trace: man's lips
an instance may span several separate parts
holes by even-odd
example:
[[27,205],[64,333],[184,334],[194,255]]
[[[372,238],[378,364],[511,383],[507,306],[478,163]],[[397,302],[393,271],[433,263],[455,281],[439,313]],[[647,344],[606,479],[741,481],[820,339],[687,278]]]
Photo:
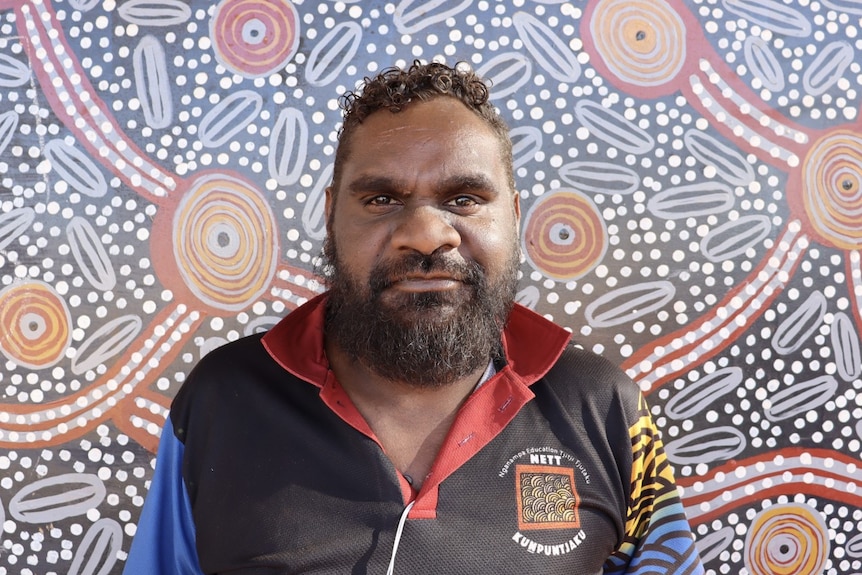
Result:
[[391,281],[389,287],[400,291],[411,292],[446,291],[456,289],[464,284],[459,278],[446,275],[431,275],[413,275],[407,276]]

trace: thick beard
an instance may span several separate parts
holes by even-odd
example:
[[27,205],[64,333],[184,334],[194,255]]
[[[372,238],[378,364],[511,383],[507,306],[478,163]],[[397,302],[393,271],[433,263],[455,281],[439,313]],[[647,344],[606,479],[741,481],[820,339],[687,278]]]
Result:
[[[475,262],[454,263],[435,253],[429,256],[415,254],[371,270],[367,287],[358,284],[345,270],[332,239],[328,238],[324,246],[324,272],[329,288],[325,322],[325,335],[352,358],[383,378],[425,388],[443,387],[484,367],[493,358],[502,355],[501,333],[513,305],[517,285],[518,255],[516,247],[506,268],[495,283],[490,284],[483,268]],[[393,280],[414,272],[442,272],[460,279],[466,288],[450,292],[429,292],[399,295],[395,302],[381,296]]]

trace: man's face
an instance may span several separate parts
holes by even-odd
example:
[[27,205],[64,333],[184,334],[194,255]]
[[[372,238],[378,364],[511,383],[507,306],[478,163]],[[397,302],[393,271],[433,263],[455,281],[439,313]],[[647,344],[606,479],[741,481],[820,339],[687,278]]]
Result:
[[421,386],[443,385],[483,367],[499,347],[499,336],[514,297],[518,265],[518,197],[510,187],[499,140],[483,121],[454,98],[439,97],[427,102],[413,104],[397,114],[383,110],[370,115],[353,133],[348,156],[341,167],[339,190],[327,190],[328,235],[324,253],[331,269],[326,338],[382,376]]

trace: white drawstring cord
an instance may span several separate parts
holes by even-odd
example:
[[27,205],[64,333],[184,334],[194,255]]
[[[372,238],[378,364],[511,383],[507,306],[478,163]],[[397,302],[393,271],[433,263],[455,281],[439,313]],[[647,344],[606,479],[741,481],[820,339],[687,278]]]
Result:
[[393,545],[391,557],[387,572],[387,575],[394,575],[394,567],[397,551],[407,517],[415,502],[415,499],[407,505],[401,514],[397,528]]

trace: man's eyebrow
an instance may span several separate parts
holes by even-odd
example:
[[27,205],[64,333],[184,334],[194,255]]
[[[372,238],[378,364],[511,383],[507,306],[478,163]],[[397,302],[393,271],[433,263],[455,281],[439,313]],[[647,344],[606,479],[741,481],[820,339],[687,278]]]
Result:
[[[361,175],[347,183],[346,188],[347,192],[351,194],[383,193],[409,195],[411,191],[408,184],[393,177],[368,174]],[[445,194],[461,191],[470,192],[484,191],[493,192],[497,191],[495,184],[490,178],[483,174],[457,174],[445,179],[436,186],[440,193]]]
[[469,191],[495,191],[496,188],[492,180],[483,174],[460,174],[448,178],[442,182],[441,189],[449,191],[456,191],[460,190]]
[[398,181],[389,176],[370,175],[363,175],[347,183],[347,191],[352,194],[373,192],[388,193],[403,191],[404,185],[399,185]]

